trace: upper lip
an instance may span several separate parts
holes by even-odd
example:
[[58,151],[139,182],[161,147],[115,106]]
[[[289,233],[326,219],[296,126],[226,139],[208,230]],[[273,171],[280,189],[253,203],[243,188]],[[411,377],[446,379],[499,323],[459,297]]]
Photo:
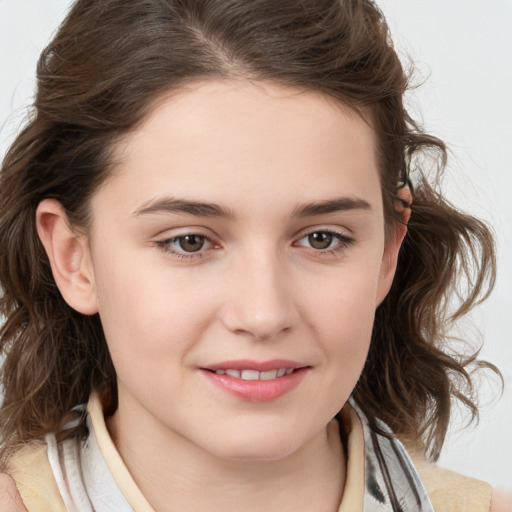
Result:
[[309,366],[293,360],[277,359],[272,360],[263,361],[245,360],[238,360],[224,361],[200,367],[204,369],[212,371],[232,369],[237,370],[253,370],[261,372],[284,368],[285,369],[297,369]]

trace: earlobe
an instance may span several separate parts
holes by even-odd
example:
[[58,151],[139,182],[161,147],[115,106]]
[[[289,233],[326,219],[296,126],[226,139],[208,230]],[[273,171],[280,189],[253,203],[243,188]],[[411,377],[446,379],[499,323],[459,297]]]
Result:
[[65,212],[62,206],[58,201],[51,199],[45,199],[39,205],[36,212],[37,231],[49,259],[55,281],[64,299],[70,307],[85,315],[90,315],[98,312],[93,269],[89,250],[86,238],[73,230],[69,223]]

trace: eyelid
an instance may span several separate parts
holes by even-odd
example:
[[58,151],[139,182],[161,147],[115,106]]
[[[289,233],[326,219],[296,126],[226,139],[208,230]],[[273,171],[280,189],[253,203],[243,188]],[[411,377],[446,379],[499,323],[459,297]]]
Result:
[[332,234],[344,239],[349,240],[354,240],[351,230],[345,228],[328,226],[324,225],[315,225],[299,230],[294,237],[295,241],[311,234],[319,232],[328,233]]

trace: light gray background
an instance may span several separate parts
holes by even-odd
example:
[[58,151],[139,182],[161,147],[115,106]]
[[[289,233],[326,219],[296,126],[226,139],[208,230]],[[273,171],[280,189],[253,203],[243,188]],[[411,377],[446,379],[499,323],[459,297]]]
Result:
[[[397,47],[402,54],[412,56],[418,66],[417,83],[427,79],[426,83],[409,96],[411,106],[421,105],[422,118],[427,129],[447,141],[452,151],[445,185],[451,199],[458,205],[493,223],[498,241],[499,274],[497,286],[491,298],[473,314],[473,321],[486,341],[481,355],[499,365],[508,386],[500,400],[491,398],[496,394],[496,380],[482,381],[483,405],[479,426],[463,430],[462,421],[453,427],[441,460],[442,465],[489,481],[495,485],[512,489],[512,300],[509,291],[512,281],[512,0],[381,0],[380,5],[387,16]],[[35,62],[39,53],[60,21],[71,1],[67,0],[0,0],[0,155],[4,154],[26,114],[25,106],[30,103],[34,85]]]

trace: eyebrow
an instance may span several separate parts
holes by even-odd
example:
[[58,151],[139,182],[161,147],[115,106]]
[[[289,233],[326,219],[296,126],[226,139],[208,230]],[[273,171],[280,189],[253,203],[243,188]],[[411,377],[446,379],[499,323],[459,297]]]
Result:
[[[170,197],[164,197],[145,202],[142,206],[134,211],[133,215],[137,216],[154,213],[182,213],[202,217],[208,217],[232,219],[235,218],[235,213],[230,209],[214,203],[182,199]],[[293,216],[301,218],[318,215],[322,215],[344,211],[361,209],[362,210],[371,210],[371,206],[366,200],[359,198],[343,197],[328,200],[309,203],[298,207],[293,211]]]
[[294,216],[299,217],[304,217],[329,214],[342,211],[357,210],[372,210],[371,205],[365,200],[361,198],[345,197],[311,203],[298,207],[294,212]]
[[143,205],[134,212],[134,216],[138,216],[146,214],[157,213],[182,213],[202,217],[233,218],[235,213],[229,209],[213,203],[209,203],[200,201],[188,200],[170,197],[166,197],[145,202]]

